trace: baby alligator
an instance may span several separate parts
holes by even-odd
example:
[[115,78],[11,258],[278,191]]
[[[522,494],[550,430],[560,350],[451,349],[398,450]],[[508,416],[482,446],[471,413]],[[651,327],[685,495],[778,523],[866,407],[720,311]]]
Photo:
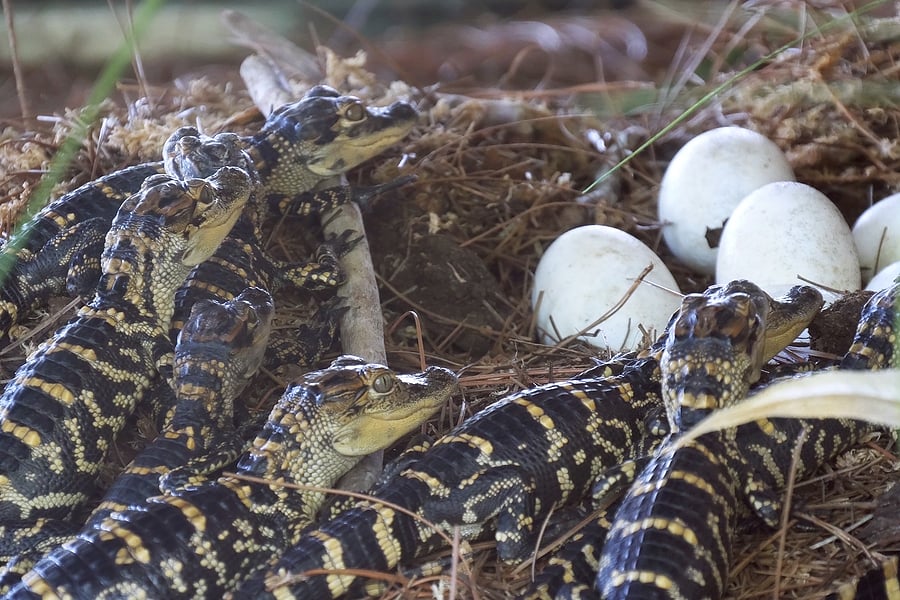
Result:
[[[385,108],[368,107],[358,98],[342,95],[328,86],[315,86],[300,100],[282,107],[272,113],[259,133],[246,138],[221,137],[222,146],[199,149],[173,143],[164,152],[166,172],[180,179],[210,175],[218,167],[237,164],[235,152],[228,147],[235,138],[244,146],[260,180],[259,205],[251,202],[247,210],[259,214],[309,214],[346,201],[356,194],[345,187],[320,196],[307,193],[330,178],[340,175],[378,154],[407,134],[413,126],[417,113],[409,103],[397,102]],[[0,251],[0,263],[9,269],[6,281],[0,282],[0,337],[7,337],[11,328],[50,296],[63,294],[68,284],[71,293],[93,290],[96,281],[98,258],[103,245],[103,238],[121,202],[139,189],[146,177],[163,172],[164,162],[134,166],[90,182],[50,203],[31,219],[20,234]],[[191,153],[187,163],[180,163],[177,154]]]
[[[658,598],[685,599],[720,598],[724,592],[738,515],[752,513],[774,528],[779,524],[782,507],[781,495],[792,467],[800,478],[807,475],[876,428],[861,421],[826,419],[762,419],[739,428],[710,433],[673,450],[664,445],[639,476],[617,511],[600,557],[596,585],[602,598]],[[684,340],[684,352],[672,353],[664,363],[664,393],[677,408],[676,425],[690,425],[709,410],[740,400],[758,370],[751,339],[738,328],[715,328],[701,337],[703,320],[675,329],[695,333]],[[873,358],[864,363],[869,368],[883,367],[890,354],[880,340],[873,338],[873,319],[884,318],[867,309],[845,366],[860,367],[859,353]],[[798,437],[805,435],[795,467],[792,457]],[[753,310],[740,311],[741,322]],[[865,348],[881,348],[878,352],[867,352]],[[697,338],[710,340],[697,345]]]
[[307,374],[301,384],[289,388],[277,403],[251,447],[238,461],[235,475],[225,475],[214,481],[182,488],[171,495],[155,497],[136,507],[114,513],[72,541],[46,555],[5,598],[67,598],[92,600],[96,598],[219,598],[271,558],[297,541],[300,530],[314,518],[324,497],[324,490],[366,454],[385,447],[411,431],[442,406],[458,386],[454,373],[434,366],[419,374],[399,375],[382,366],[345,355],[324,370]]
[[232,300],[224,303],[205,301],[195,304],[190,317],[181,332],[175,349],[173,386],[175,398],[174,409],[166,428],[138,454],[106,492],[102,502],[89,518],[89,526],[103,519],[113,511],[120,511],[160,494],[160,478],[174,469],[178,469],[222,446],[235,446],[237,434],[233,421],[235,401],[261,365],[271,329],[274,308],[270,294],[258,288],[249,288]]
[[[175,296],[175,310],[171,327],[171,337],[175,339],[195,302],[206,300],[229,301],[248,286],[257,287],[273,294],[285,284],[307,291],[334,288],[344,280],[337,260],[353,243],[346,235],[327,241],[320,246],[315,260],[302,263],[284,263],[271,258],[266,251],[260,227],[261,218],[257,193],[262,189],[257,185],[242,215],[211,258],[194,268]],[[210,169],[228,165],[240,167],[255,175],[255,167],[243,149],[241,138],[231,133],[223,133],[212,138],[201,135],[192,127],[182,127],[169,137],[164,150],[167,172],[196,177],[208,176]],[[315,315],[294,334],[269,345],[266,365],[272,369],[287,363],[310,366],[317,362],[323,350],[331,346],[339,317],[338,300],[333,299],[323,303]]]
[[7,558],[34,548],[46,519],[68,520],[95,491],[94,483],[108,450],[130,414],[155,385],[167,385],[158,375],[159,365],[170,360],[172,349],[168,334],[175,292],[193,266],[211,256],[239,215],[250,194],[250,179],[243,170],[227,166],[210,178],[179,181],[163,175],[149,177],[139,193],[126,200],[113,221],[102,257],[102,274],[93,299],[69,322],[38,348],[18,370],[0,397],[0,553]]
[[[474,539],[493,531],[500,557],[506,560],[520,559],[530,549],[536,529],[552,507],[577,500],[586,493],[595,476],[605,468],[632,457],[633,450],[647,434],[644,419],[659,405],[658,384],[645,375],[656,364],[652,357],[633,362],[618,376],[555,383],[513,394],[473,416],[425,450],[413,449],[398,459],[392,475],[374,489],[372,501],[361,501],[310,531],[265,573],[258,573],[235,593],[233,598],[336,598],[362,582],[351,571],[355,569],[384,571],[445,545],[444,536],[457,525],[463,538]],[[321,569],[341,571],[333,574],[308,574]]]

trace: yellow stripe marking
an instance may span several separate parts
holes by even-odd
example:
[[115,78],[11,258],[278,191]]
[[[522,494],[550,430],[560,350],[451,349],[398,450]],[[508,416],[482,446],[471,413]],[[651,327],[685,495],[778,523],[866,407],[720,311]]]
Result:
[[67,406],[71,405],[75,400],[76,396],[67,388],[61,384],[57,383],[50,383],[43,379],[38,377],[27,377],[21,381],[21,385],[38,389],[46,393],[63,404]]
[[621,528],[624,534],[630,536],[649,529],[664,531],[681,538],[687,543],[691,545],[697,545],[698,541],[696,535],[693,530],[687,527],[682,523],[672,520],[658,517],[656,518],[648,518],[637,521],[631,522]]
[[37,447],[41,442],[41,438],[38,432],[35,430],[26,426],[7,421],[3,421],[0,427],[4,433],[8,433],[14,436],[30,447]]
[[179,509],[198,532],[204,532],[206,528],[206,518],[200,510],[195,505],[191,504],[182,498],[173,496],[167,498],[169,504]]

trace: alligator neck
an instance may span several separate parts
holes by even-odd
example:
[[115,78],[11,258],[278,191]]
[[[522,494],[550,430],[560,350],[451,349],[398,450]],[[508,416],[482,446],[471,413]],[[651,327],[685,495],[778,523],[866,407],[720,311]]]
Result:
[[165,235],[161,228],[152,220],[133,215],[126,219],[123,227],[111,230],[106,239],[106,245],[101,258],[101,275],[94,298],[90,304],[94,309],[112,308],[132,312],[137,316],[155,320],[166,332],[174,311],[174,293],[190,273],[190,267],[183,265],[180,258],[185,249],[177,237]]
[[334,425],[325,413],[320,414],[315,395],[301,386],[296,386],[288,393],[284,394],[271,413],[266,425],[237,465],[238,474],[272,481],[261,499],[253,498],[261,512],[290,516],[289,522],[294,529],[290,537],[296,537],[302,527],[314,519],[325,498],[324,493],[287,487],[293,485],[332,488],[337,480],[358,462],[361,457],[339,455],[332,446]]
[[306,165],[307,144],[287,141],[278,131],[264,131],[249,138],[248,152],[263,184],[264,196],[270,194],[291,196],[312,190],[317,185],[323,181],[323,177],[309,170]]

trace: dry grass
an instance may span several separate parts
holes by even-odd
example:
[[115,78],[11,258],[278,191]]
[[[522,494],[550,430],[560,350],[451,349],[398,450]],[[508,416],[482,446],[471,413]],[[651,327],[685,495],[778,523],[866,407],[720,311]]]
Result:
[[[544,248],[563,231],[588,223],[610,224],[638,237],[662,255],[684,291],[701,290],[710,282],[677,264],[661,242],[655,204],[658,184],[670,156],[691,136],[717,125],[737,124],[756,129],[778,143],[789,156],[799,179],[831,196],[850,222],[873,200],[900,189],[900,110],[897,106],[900,22],[892,18],[835,27],[760,67],[632,159],[588,196],[580,191],[685,110],[706,91],[765,53],[831,19],[843,4],[829,3],[830,12],[812,10],[802,2],[771,3],[757,13],[740,12],[686,20],[676,11],[655,14],[653,22],[643,22],[639,14],[614,15],[615,23],[587,17],[547,22],[563,42],[554,50],[522,42],[507,29],[483,30],[485,40],[507,32],[506,57],[492,45],[480,56],[436,54],[453,59],[458,72],[480,75],[495,63],[502,73],[490,82],[460,79],[445,85],[440,93],[409,88],[427,117],[402,146],[353,174],[352,181],[379,182],[413,171],[420,179],[366,216],[380,283],[389,361],[395,368],[418,368],[422,349],[428,362],[459,369],[466,397],[429,426],[429,433],[440,433],[506,393],[575,374],[588,365],[597,352],[577,343],[551,348],[536,344],[529,300],[532,273]],[[794,520],[782,531],[770,532],[750,522],[738,541],[729,598],[818,598],[838,581],[867,569],[874,555],[857,537],[856,525],[872,512],[881,491],[896,479],[897,458],[881,443],[847,454],[817,478],[796,483]],[[101,173],[154,157],[169,130],[199,121],[206,131],[254,129],[260,120],[231,118],[253,114],[248,96],[222,84],[197,81],[154,89],[154,103],[129,102],[128,110],[109,105],[103,125],[94,129],[62,189],[68,189]],[[411,284],[401,276],[422,240],[437,233],[450,239],[489,275],[466,292],[478,300],[465,319],[430,295],[424,281]],[[527,584],[529,568],[498,565],[484,542],[448,576],[405,581],[383,597],[507,598]],[[65,132],[70,113],[64,113],[53,125],[26,131],[12,127],[0,134],[0,162],[6,169],[0,184],[0,224],[7,228]],[[648,54],[639,60],[622,51],[623,44],[594,48],[573,34],[575,25],[621,30],[623,18],[645,40]],[[333,83],[351,88],[356,67],[336,62],[327,72]],[[415,48],[409,40],[393,39],[381,47],[397,61]],[[418,70],[443,39],[437,36],[420,50]],[[270,395],[283,385],[283,377],[267,375]],[[303,317],[284,304],[282,324]],[[419,336],[409,310],[416,311],[424,332]],[[304,252],[283,239],[278,242],[286,252]],[[372,69],[391,61],[380,54]],[[123,97],[135,99],[134,90],[124,89]]]

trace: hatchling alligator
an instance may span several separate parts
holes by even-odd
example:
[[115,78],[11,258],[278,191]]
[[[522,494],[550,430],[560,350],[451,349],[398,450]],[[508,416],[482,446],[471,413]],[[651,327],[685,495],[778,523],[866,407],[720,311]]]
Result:
[[226,166],[207,179],[177,180],[163,174],[148,177],[139,192],[125,200],[112,223],[102,256],[102,274],[93,297],[71,321],[38,347],[17,371],[0,396],[0,553],[8,559],[22,552],[37,549],[48,520],[69,520],[94,492],[97,475],[110,446],[139,402],[157,397],[152,388],[167,385],[158,368],[172,359],[169,325],[174,308],[174,293],[192,268],[209,257],[238,218],[251,192],[250,176],[241,169]]
[[[414,123],[417,111],[405,101],[382,108],[369,107],[356,97],[343,95],[322,84],[311,89],[302,99],[273,111],[259,133],[242,139],[232,134],[219,134],[212,144],[197,144],[197,131],[187,127],[164,148],[164,161],[130,167],[93,181],[53,201],[36,214],[0,254],[0,263],[8,273],[0,288],[0,334],[6,338],[11,328],[52,295],[91,292],[98,276],[99,257],[105,235],[120,204],[139,189],[146,178],[165,172],[181,179],[210,176],[217,168],[228,165],[240,166],[258,175],[260,187],[244,213],[254,225],[262,215],[315,213],[351,199],[367,199],[385,187],[355,191],[341,186],[320,194],[311,192],[318,186],[373,157],[406,135]],[[190,306],[180,311],[180,319],[189,315]],[[217,286],[216,279],[209,279],[207,286]],[[327,280],[329,276],[326,268],[320,278]],[[248,282],[230,294],[238,294]]]

